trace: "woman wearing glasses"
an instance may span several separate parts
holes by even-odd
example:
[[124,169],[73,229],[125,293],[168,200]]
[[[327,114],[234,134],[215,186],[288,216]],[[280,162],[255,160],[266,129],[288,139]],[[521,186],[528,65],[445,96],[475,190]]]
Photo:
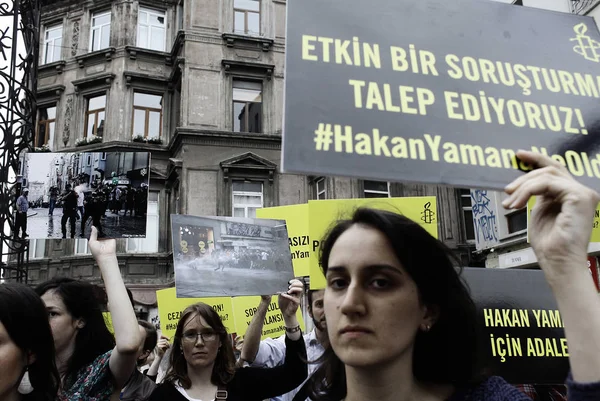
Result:
[[164,383],[157,388],[148,401],[224,401],[259,401],[280,395],[292,390],[301,384],[307,376],[306,351],[296,315],[303,287],[301,281],[293,280],[287,293],[279,294],[279,306],[284,318],[286,330],[286,355],[284,364],[271,369],[253,368],[236,369],[232,342],[219,316],[210,306],[203,303],[194,304],[185,309],[178,323],[170,358],[171,366]]

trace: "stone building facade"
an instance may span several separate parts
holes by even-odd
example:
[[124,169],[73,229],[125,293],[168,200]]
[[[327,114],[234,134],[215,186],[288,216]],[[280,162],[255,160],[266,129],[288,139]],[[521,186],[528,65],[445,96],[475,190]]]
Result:
[[[478,263],[470,258],[473,236],[469,191],[426,185],[391,184],[333,177],[324,178],[280,173],[284,75],[286,0],[54,0],[44,7],[42,18],[38,97],[40,107],[35,147],[49,146],[55,152],[81,152],[150,151],[151,156],[148,235],[154,240],[119,240],[120,261],[124,277],[139,304],[151,306],[155,303],[154,291],[172,284],[173,278],[169,217],[171,213],[206,215],[252,216],[256,208],[301,203],[314,199],[436,195],[438,200],[440,238],[459,253],[465,265]],[[85,240],[30,241],[29,279],[32,284],[58,274],[99,281],[99,272],[88,252]]]

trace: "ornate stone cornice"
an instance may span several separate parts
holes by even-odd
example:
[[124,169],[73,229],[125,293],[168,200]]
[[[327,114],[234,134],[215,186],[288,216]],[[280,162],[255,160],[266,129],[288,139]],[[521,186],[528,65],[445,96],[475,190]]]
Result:
[[107,47],[107,48],[84,54],[76,56],[75,57],[80,68],[82,68],[88,65],[97,64],[104,62],[110,62],[115,57],[116,49],[115,47]]
[[116,75],[111,73],[104,73],[86,77],[82,79],[72,81],[76,93],[80,92],[83,89],[90,87],[94,87],[100,89],[108,89],[111,85]]
[[232,74],[233,75],[240,74],[245,76],[252,75],[261,78],[266,78],[267,80],[271,80],[275,67],[274,65],[268,64],[249,62],[237,60],[222,60],[222,64],[226,75]]
[[178,128],[168,146],[172,154],[177,154],[182,146],[186,144],[193,145],[235,147],[239,147],[253,149],[262,149],[281,150],[281,134],[262,134],[236,133],[229,131],[208,130],[184,128]]
[[231,47],[235,48],[255,50],[267,52],[273,47],[274,41],[275,40],[264,37],[243,35],[232,33],[223,33],[222,37],[227,47]]

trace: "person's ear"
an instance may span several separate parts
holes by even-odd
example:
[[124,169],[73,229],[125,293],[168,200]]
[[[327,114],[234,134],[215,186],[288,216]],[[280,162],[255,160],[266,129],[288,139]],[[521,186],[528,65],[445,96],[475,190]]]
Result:
[[437,305],[425,305],[424,308],[424,314],[423,319],[421,325],[421,329],[426,332],[430,330],[435,324],[439,318],[440,314],[440,307]]

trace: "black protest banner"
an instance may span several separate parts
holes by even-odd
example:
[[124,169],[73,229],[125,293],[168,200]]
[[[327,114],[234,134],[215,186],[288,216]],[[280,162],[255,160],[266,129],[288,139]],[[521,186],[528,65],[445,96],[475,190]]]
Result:
[[563,323],[554,298],[541,270],[465,268],[464,275],[476,304],[482,337],[480,354],[491,373],[498,375],[515,384],[564,384],[569,369],[568,347],[564,333]]
[[499,189],[530,167],[516,159],[515,152],[522,149],[548,154],[568,167],[572,174],[589,186],[600,188],[600,151],[597,138],[600,126],[600,35],[592,18],[486,1],[468,0],[384,0],[373,2],[354,0],[302,0],[288,3],[283,169],[289,172],[350,176],[372,179],[423,182]]

